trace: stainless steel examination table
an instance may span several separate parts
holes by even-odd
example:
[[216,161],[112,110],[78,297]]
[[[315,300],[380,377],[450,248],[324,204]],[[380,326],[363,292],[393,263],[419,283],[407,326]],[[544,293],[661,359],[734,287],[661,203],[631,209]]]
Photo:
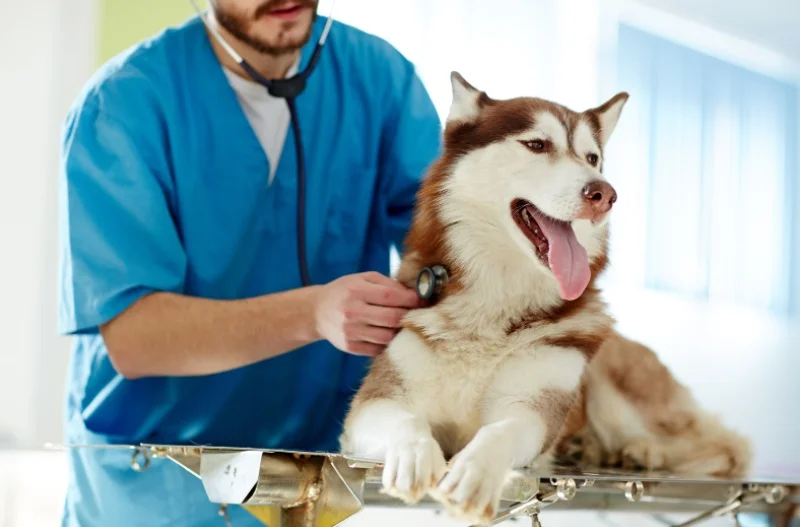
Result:
[[[101,448],[130,449],[132,471],[145,471],[154,463],[176,463],[200,479],[211,502],[220,504],[220,515],[225,519],[227,505],[241,505],[268,527],[333,527],[370,506],[408,506],[381,493],[381,464],[370,460],[349,458],[339,454],[277,451],[216,447],[141,444],[120,446],[76,445],[55,448]],[[771,525],[788,526],[800,501],[800,474],[771,474],[755,472],[740,480],[727,480],[703,477],[675,477],[668,474],[605,470],[559,466],[541,466],[517,472],[508,480],[495,524],[513,518],[528,518],[532,526],[547,525],[547,509],[626,511],[652,514],[691,513],[694,517],[675,526],[699,525],[722,516],[728,517],[732,525],[739,525],[739,513],[763,513]],[[424,500],[414,507],[442,508],[436,501]]]

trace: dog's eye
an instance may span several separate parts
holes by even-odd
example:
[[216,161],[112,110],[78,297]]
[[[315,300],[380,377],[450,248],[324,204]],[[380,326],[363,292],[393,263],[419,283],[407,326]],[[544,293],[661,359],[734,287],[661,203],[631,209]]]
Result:
[[599,158],[597,154],[591,153],[586,156],[587,161],[593,166],[596,166],[598,162]]
[[549,142],[542,140],[527,140],[523,141],[519,141],[530,150],[536,153],[546,153],[549,149]]

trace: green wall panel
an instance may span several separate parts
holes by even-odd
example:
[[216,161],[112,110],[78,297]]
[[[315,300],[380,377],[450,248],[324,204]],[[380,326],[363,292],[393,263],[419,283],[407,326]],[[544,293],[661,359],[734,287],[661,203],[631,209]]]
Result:
[[[121,51],[138,42],[160,31],[167,26],[181,23],[194,13],[189,0],[99,0],[99,38],[98,61],[102,63]],[[205,7],[205,1],[197,2],[201,8]]]

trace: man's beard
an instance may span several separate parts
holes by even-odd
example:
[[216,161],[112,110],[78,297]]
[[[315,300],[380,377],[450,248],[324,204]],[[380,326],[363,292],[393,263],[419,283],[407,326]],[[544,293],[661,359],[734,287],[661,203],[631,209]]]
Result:
[[[279,56],[291,53],[304,46],[310,38],[313,26],[317,18],[316,8],[318,3],[314,0],[300,0],[300,7],[310,7],[313,13],[311,23],[304,34],[300,39],[278,44],[263,39],[249,33],[250,23],[244,14],[232,12],[218,6],[218,2],[210,2],[214,9],[215,20],[232,35],[258,52],[274,56]],[[258,7],[253,16],[255,21],[259,18],[276,7],[280,6],[286,0],[267,0]],[[281,29],[291,27],[291,23],[285,23]]]

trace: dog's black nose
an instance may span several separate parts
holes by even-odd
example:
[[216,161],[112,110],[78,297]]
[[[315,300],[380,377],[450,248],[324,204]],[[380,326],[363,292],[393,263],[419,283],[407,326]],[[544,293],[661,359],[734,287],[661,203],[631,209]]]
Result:
[[595,180],[586,185],[583,189],[583,196],[588,206],[595,213],[605,213],[610,210],[617,199],[617,194],[614,188],[607,182],[599,180]]

